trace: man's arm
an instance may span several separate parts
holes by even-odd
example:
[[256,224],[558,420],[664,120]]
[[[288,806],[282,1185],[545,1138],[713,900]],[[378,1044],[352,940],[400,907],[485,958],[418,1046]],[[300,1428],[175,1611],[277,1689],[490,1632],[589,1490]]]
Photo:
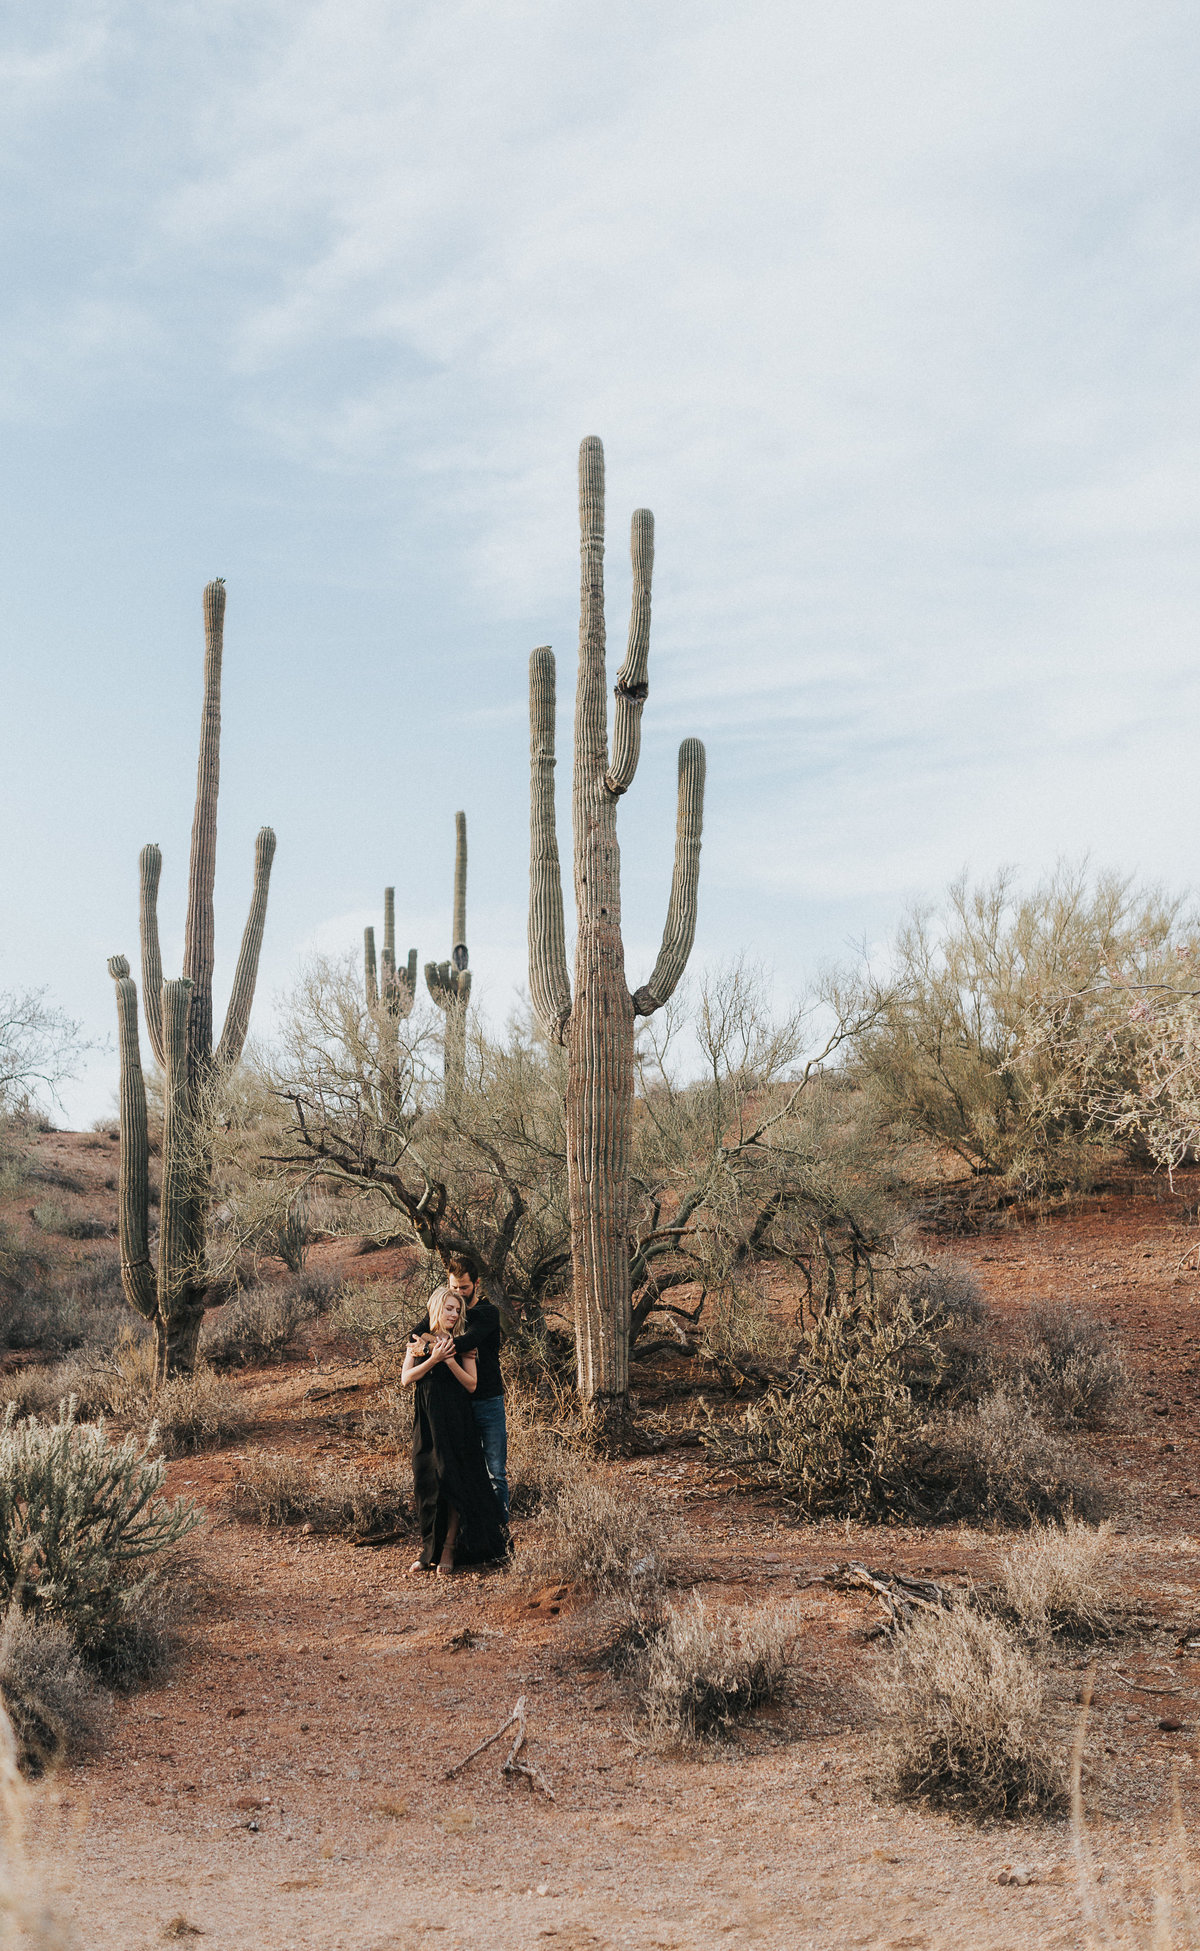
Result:
[[482,1300],[469,1310],[464,1334],[455,1337],[456,1347],[464,1352],[478,1349],[484,1341],[500,1332],[500,1315],[494,1305],[486,1300]]

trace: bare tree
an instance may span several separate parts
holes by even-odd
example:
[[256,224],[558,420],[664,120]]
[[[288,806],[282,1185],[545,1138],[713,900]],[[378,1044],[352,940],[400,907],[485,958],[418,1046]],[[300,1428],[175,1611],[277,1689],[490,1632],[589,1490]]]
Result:
[[79,1062],[93,1045],[82,1037],[80,1024],[48,1002],[46,988],[0,991],[0,1114],[11,1115],[45,1108],[47,1101],[57,1102],[59,1086],[77,1075]]

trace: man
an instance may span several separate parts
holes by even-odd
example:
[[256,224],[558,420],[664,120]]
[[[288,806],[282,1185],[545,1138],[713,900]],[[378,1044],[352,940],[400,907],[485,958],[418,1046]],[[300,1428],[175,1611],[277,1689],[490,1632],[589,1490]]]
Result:
[[[447,1278],[446,1287],[460,1298],[464,1309],[465,1327],[454,1340],[458,1352],[477,1351],[477,1385],[470,1402],[488,1471],[506,1527],[509,1520],[509,1492],[507,1478],[507,1437],[503,1381],[500,1364],[501,1321],[498,1309],[480,1293],[473,1268],[466,1259],[453,1254],[446,1259]],[[413,1332],[418,1335],[429,1332],[428,1316]]]

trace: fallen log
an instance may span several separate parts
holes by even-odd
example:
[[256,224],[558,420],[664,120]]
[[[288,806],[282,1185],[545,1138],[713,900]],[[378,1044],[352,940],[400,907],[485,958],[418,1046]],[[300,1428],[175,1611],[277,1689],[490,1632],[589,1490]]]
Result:
[[918,1613],[951,1609],[955,1598],[948,1588],[932,1580],[914,1578],[902,1573],[869,1568],[858,1561],[842,1561],[810,1583],[825,1583],[839,1590],[864,1590],[872,1594],[884,1608],[887,1618],[870,1636],[901,1630],[909,1625]]

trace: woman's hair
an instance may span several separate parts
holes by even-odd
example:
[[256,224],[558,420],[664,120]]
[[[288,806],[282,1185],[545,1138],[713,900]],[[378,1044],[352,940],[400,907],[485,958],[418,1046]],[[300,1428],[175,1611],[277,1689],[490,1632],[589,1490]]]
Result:
[[443,1314],[447,1302],[452,1300],[458,1307],[458,1323],[461,1323],[463,1310],[461,1298],[456,1294],[452,1294],[448,1288],[444,1287],[437,1290],[430,1299],[428,1307],[428,1316],[430,1331],[434,1333],[443,1332]]

